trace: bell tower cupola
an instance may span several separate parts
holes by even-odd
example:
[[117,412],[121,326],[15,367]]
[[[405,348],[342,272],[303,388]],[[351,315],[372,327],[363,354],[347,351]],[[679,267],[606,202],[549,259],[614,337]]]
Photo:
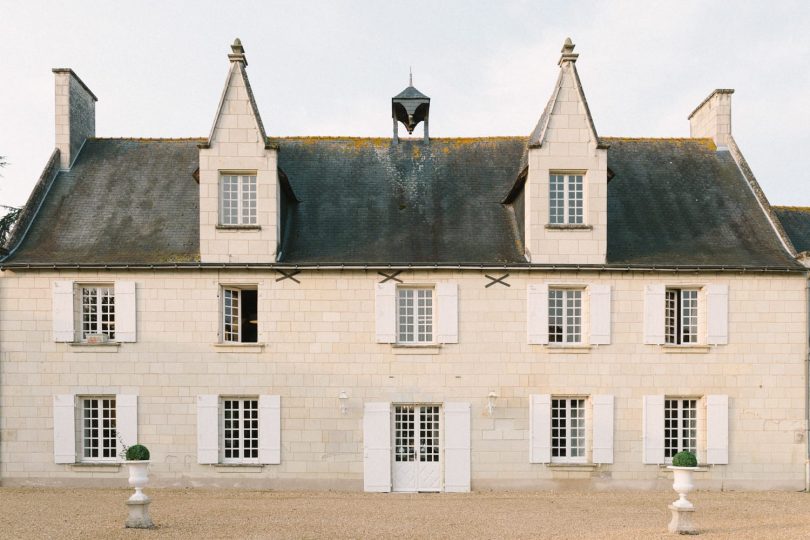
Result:
[[417,125],[423,121],[424,139],[425,143],[429,143],[429,118],[430,98],[422,93],[413,86],[412,72],[409,76],[409,86],[392,98],[393,142],[395,144],[399,143],[398,128],[399,121],[405,126],[409,134],[412,134]]

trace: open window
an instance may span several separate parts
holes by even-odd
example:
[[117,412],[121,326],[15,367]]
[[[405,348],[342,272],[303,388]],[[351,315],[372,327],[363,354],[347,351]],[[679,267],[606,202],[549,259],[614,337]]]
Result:
[[222,286],[222,293],[221,311],[222,327],[221,339],[223,343],[256,343],[258,339],[258,292],[256,287],[246,287]]

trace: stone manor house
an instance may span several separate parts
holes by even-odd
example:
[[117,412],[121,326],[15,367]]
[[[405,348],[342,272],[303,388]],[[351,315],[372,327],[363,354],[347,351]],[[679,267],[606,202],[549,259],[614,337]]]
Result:
[[[429,138],[430,99],[411,85],[392,99],[393,138],[279,137],[267,133],[249,83],[244,49],[237,39],[210,134],[197,139],[95,138],[95,95],[71,69],[56,69],[56,146],[6,247],[0,280],[0,481],[5,485],[124,485],[119,448],[139,441],[150,448],[155,485],[402,491],[467,491],[473,489],[552,489],[566,486],[660,488],[671,482],[664,467],[678,450],[694,450],[705,470],[697,475],[702,488],[804,489],[806,483],[808,318],[806,248],[810,250],[810,213],[798,208],[772,209],[731,134],[731,89],[714,90],[689,116],[690,138],[599,137],[577,72],[574,45],[566,41],[559,62],[559,76],[545,110],[525,111],[538,122],[528,137]],[[411,133],[422,123],[424,137],[399,137],[400,127]]]

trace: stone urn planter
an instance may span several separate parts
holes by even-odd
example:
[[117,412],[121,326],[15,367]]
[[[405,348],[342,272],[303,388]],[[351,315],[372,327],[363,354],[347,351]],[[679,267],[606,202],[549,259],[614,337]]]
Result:
[[694,505],[687,499],[687,495],[694,490],[693,473],[700,469],[697,467],[691,467],[669,466],[668,469],[673,471],[673,488],[679,495],[679,499],[673,502],[672,505],[679,508],[684,508],[693,509]]
[[125,524],[126,528],[150,528],[154,526],[148,511],[151,500],[142,490],[149,482],[148,469],[151,462],[148,449],[142,445],[136,445],[126,448],[124,464],[128,467],[129,475],[128,484],[135,489],[135,493],[126,501],[129,511],[129,516]]
[[680,452],[673,457],[673,465],[666,468],[673,471],[673,488],[679,495],[679,499],[668,506],[673,516],[668,527],[669,533],[684,534],[699,534],[692,519],[692,515],[695,510],[694,505],[687,499],[687,495],[694,490],[693,473],[699,469],[695,455],[690,452]]

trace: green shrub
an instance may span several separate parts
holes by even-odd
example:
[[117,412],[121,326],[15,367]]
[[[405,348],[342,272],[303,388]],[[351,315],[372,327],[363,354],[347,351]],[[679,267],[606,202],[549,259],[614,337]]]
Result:
[[676,454],[673,458],[672,462],[673,466],[684,467],[697,467],[698,465],[697,459],[694,453],[687,451],[681,451]]
[[135,461],[150,460],[150,455],[149,450],[145,446],[138,444],[132,446],[127,448],[126,453],[126,460],[131,461]]

